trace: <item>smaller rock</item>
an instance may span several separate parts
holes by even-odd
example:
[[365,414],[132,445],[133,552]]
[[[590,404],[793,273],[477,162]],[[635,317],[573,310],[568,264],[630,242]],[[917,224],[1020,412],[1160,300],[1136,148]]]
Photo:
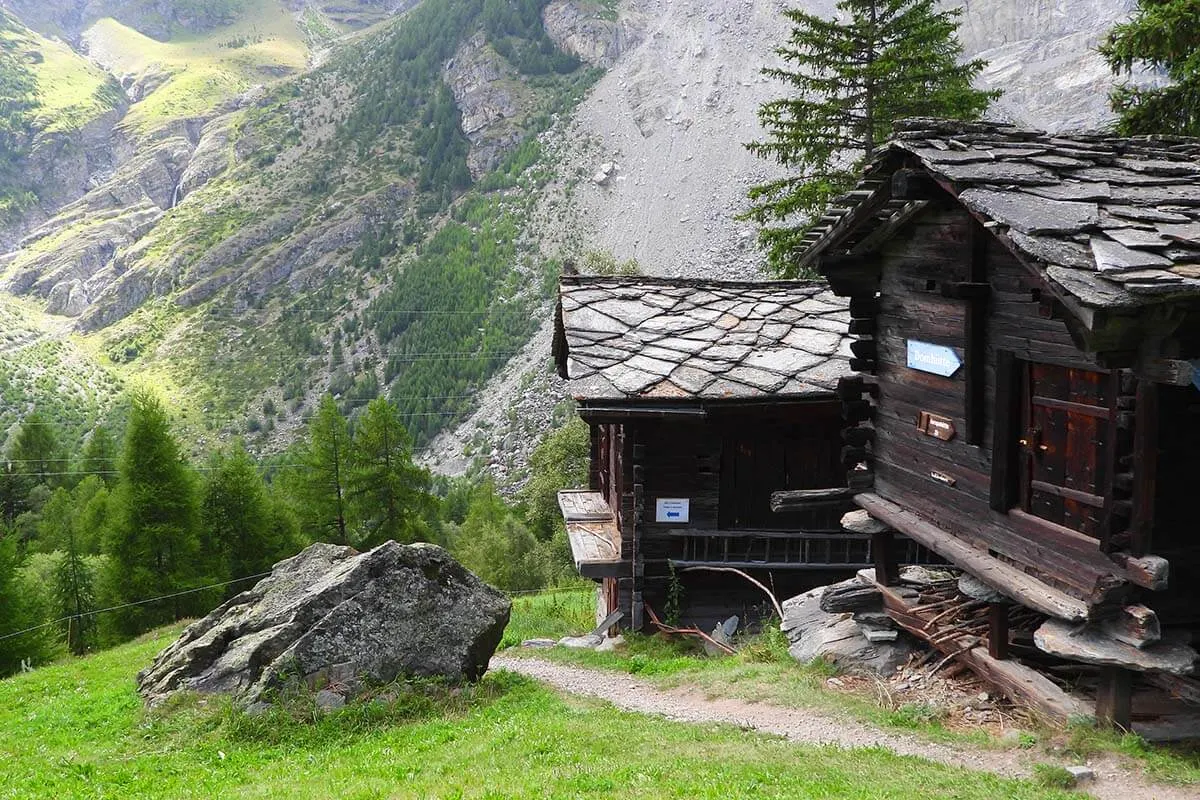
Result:
[[612,652],[624,647],[626,642],[623,636],[619,635],[614,637],[605,637],[599,646],[595,647],[597,652]]
[[891,529],[886,524],[872,517],[864,510],[857,510],[846,513],[841,519],[841,526],[847,531],[857,533],[881,533]]
[[953,580],[956,574],[946,569],[939,569],[918,565],[910,565],[902,568],[900,572],[900,580],[911,585],[922,586],[928,586]]
[[1076,783],[1093,779],[1095,776],[1094,770],[1088,766],[1081,765],[1077,766],[1069,766],[1065,768],[1067,772],[1071,774]]
[[[729,618],[722,623],[717,625],[711,633],[711,637],[714,642],[732,649],[733,647],[732,636],[736,631],[740,621],[736,615]],[[709,641],[704,641],[704,649],[708,655],[721,655],[728,652]]]
[[963,594],[975,600],[992,603],[1007,603],[1011,602],[1005,595],[989,586],[968,573],[964,573],[959,577],[958,588]]
[[559,639],[557,645],[573,649],[595,649],[602,643],[603,637],[595,634],[587,634],[587,635],[575,637],[568,636]]
[[272,708],[272,704],[264,701],[257,701],[246,707],[245,712],[248,716],[259,716],[267,712]]
[[342,695],[327,689],[323,689],[318,692],[315,698],[315,702],[317,707],[325,711],[331,711],[339,709],[345,706],[347,700]]
[[558,643],[557,640],[549,638],[535,638],[526,640],[521,643],[521,648],[547,649],[555,647]]

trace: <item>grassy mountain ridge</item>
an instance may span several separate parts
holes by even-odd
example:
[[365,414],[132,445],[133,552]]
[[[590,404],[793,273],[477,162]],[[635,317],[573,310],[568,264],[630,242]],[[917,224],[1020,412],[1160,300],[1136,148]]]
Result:
[[[283,444],[319,394],[333,390],[350,409],[385,391],[398,400],[422,439],[464,408],[469,394],[532,332],[531,319],[546,290],[548,265],[535,255],[524,228],[537,186],[546,177],[533,136],[578,99],[597,74],[553,47],[540,24],[541,1],[428,0],[401,17],[335,42],[317,65],[250,87],[209,84],[212,70],[227,70],[230,55],[272,43],[271,35],[255,40],[250,16],[200,35],[179,36],[165,43],[183,56],[131,56],[128,47],[92,51],[100,62],[125,75],[134,101],[114,129],[113,144],[133,150],[100,184],[25,236],[0,262],[0,303],[51,312],[39,335],[48,340],[68,340],[116,385],[132,380],[152,383],[165,392],[186,424],[218,433],[248,433],[262,445]],[[314,12],[307,8],[271,17],[300,37]],[[109,19],[85,31],[83,40],[134,35]],[[268,0],[245,0],[249,5],[278,11],[284,7]],[[209,98],[189,88],[196,80],[216,92]]]

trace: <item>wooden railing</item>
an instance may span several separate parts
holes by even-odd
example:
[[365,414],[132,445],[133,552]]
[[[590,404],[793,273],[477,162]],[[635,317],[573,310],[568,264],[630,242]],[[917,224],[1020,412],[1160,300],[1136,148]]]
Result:
[[[715,530],[679,529],[670,532],[673,542],[671,562],[677,567],[730,565],[766,569],[790,569],[865,568],[873,565],[870,535],[845,532],[840,530],[802,531],[770,530]],[[926,550],[910,540],[898,537],[896,544],[901,564],[929,563],[934,560]]]

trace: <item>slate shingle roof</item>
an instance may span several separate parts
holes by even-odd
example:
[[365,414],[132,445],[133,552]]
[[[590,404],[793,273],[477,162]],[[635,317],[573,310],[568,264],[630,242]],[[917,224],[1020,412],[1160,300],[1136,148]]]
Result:
[[904,201],[890,199],[891,175],[901,167],[922,166],[1020,255],[1086,307],[1134,307],[1181,297],[1200,297],[1200,140],[1180,137],[1120,138],[1100,133],[1053,136],[1004,124],[915,119],[897,122],[895,137],[869,164],[859,185],[836,205],[809,234],[802,264],[824,253],[843,254],[864,243],[864,237],[912,207]]
[[833,294],[824,283],[796,281],[762,282],[726,282],[685,279],[564,276],[560,284],[560,304],[556,328],[555,354],[560,374],[572,381],[568,389],[578,399],[689,398],[711,399],[817,395],[832,392],[839,378],[849,373],[848,301]]

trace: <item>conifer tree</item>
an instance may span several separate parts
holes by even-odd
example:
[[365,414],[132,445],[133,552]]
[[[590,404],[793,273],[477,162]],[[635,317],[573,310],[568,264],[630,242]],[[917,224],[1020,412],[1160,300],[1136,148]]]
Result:
[[16,538],[0,531],[0,678],[19,671],[23,662],[35,665],[43,662],[53,655],[53,633],[49,627],[36,627],[45,621],[47,609],[40,607],[37,599],[21,585],[18,573],[21,563]]
[[889,135],[893,121],[903,117],[928,116],[969,119],[978,117],[997,94],[973,90],[970,83],[985,65],[980,59],[959,64],[962,48],[955,35],[961,10],[936,11],[934,0],[839,0],[839,18],[830,21],[797,9],[784,12],[793,25],[787,44],[775,50],[786,62],[782,68],[765,68],[763,72],[788,84],[792,96],[764,103],[758,113],[769,138],[747,145],[752,151],[792,169],[793,175],[751,188],[752,207],[745,217],[761,223],[760,242],[767,248],[769,267],[780,276],[795,276],[794,260],[811,219],[836,195],[852,187],[862,164]]
[[1135,66],[1148,66],[1165,73],[1171,85],[1141,88],[1128,84],[1116,87],[1110,95],[1111,106],[1119,114],[1118,131],[1124,135],[1165,134],[1200,136],[1200,0],[1139,0],[1136,13],[1130,21],[1115,26],[1099,49],[1115,73],[1131,74]]
[[35,411],[27,416],[22,422],[11,449],[10,459],[19,466],[19,470],[31,477],[35,482],[47,484],[58,483],[64,468],[64,462],[59,451],[59,446],[53,425],[39,413]]
[[74,519],[66,529],[62,558],[55,572],[55,595],[58,602],[59,615],[68,618],[65,628],[67,648],[75,655],[84,655],[95,642],[96,620],[92,613],[95,609],[95,576],[90,564],[85,560],[77,525]]
[[[130,411],[119,467],[120,479],[113,497],[113,518],[105,552],[109,555],[107,585],[118,603],[129,603],[174,594],[200,586],[206,579],[197,527],[197,506],[195,481],[171,432],[167,412],[156,396],[145,389],[132,392]],[[203,610],[211,599],[198,593],[174,597],[164,602],[132,606],[110,615],[115,634],[129,636]]]
[[117,447],[115,439],[105,426],[99,426],[93,430],[86,443],[80,458],[79,472],[96,474],[110,487],[116,482],[117,460]]
[[309,426],[309,436],[302,456],[303,470],[299,477],[301,500],[301,514],[305,526],[315,539],[343,545],[349,544],[348,502],[346,494],[351,446],[348,424],[331,395],[326,394],[321,400]]
[[412,458],[412,442],[395,405],[382,397],[371,400],[358,423],[353,437],[353,454],[348,484],[349,495],[362,528],[357,545],[370,547],[391,539],[407,544],[426,537],[425,521],[432,512],[433,502],[429,492],[431,481],[430,473],[414,464]]
[[[224,580],[233,580],[269,571],[275,562],[285,555],[273,525],[272,510],[262,475],[239,440],[225,451],[214,454],[210,462],[201,505],[202,525],[215,556],[215,572]],[[247,587],[243,584],[231,584],[225,593],[232,595]]]

